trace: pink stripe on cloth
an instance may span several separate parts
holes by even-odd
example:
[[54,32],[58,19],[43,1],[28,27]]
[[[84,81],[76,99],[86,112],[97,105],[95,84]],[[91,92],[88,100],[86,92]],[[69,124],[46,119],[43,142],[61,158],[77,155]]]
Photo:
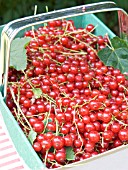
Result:
[[18,166],[14,168],[8,169],[9,170],[19,170],[24,169],[23,165],[19,166]]
[[0,152],[1,151],[12,148],[14,146],[11,145],[10,145],[0,148]]
[[0,170],[30,170],[24,162],[17,152],[9,135],[7,131],[6,126],[4,123],[1,113],[0,111]]
[[6,158],[10,156],[18,154],[15,152],[17,151],[13,151],[13,152],[2,155],[2,157],[0,154],[0,159]]
[[0,136],[2,136],[6,135],[3,131],[1,134],[0,132]]
[[4,143],[9,141],[9,139],[7,138],[3,140],[0,140],[0,144]]
[[10,161],[9,162],[6,158],[7,161],[3,163],[0,164],[0,168],[1,168],[8,165],[19,162],[21,160],[18,158],[15,159]]

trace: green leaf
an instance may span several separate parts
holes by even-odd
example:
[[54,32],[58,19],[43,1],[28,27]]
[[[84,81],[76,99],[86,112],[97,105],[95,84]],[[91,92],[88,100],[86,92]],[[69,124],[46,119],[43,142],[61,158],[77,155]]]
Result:
[[66,147],[66,160],[75,160],[75,154],[72,147]]
[[22,38],[17,38],[12,41],[10,53],[10,66],[14,67],[16,70],[25,70],[27,65],[27,57],[26,53],[25,44],[29,42],[31,39],[30,37],[24,37]]
[[125,75],[124,73],[125,78],[128,80],[128,75]]
[[39,88],[33,88],[33,92],[36,99],[40,98],[42,94],[42,90]]
[[116,36],[117,37],[112,38],[111,41],[112,45],[114,49],[117,49],[123,47],[121,48],[125,47],[128,48],[128,43],[122,39]]
[[118,37],[113,37],[115,38],[111,39],[111,44],[112,48],[107,47],[103,49],[98,52],[98,55],[102,62],[107,66],[111,66],[118,69],[123,73],[128,72],[128,43],[122,39],[121,39]]
[[49,120],[45,119],[44,118],[43,122],[45,126],[48,121],[48,123],[53,121],[51,120],[53,119],[49,118],[47,119]]
[[50,152],[52,152],[53,153],[55,149],[53,148],[55,147],[51,147],[49,151]]
[[33,144],[34,140],[36,139],[37,133],[35,131],[31,130],[29,133],[28,138],[31,144]]

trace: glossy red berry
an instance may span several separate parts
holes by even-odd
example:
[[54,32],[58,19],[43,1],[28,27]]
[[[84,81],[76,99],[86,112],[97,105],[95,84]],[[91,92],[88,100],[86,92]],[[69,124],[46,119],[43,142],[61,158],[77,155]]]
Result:
[[53,138],[52,141],[52,146],[56,149],[62,149],[63,148],[65,143],[64,144],[64,140],[61,136],[57,136]]
[[100,134],[96,131],[90,131],[88,135],[89,140],[92,142],[96,143],[100,141]]
[[128,141],[128,129],[121,129],[118,134],[120,140],[123,141]]

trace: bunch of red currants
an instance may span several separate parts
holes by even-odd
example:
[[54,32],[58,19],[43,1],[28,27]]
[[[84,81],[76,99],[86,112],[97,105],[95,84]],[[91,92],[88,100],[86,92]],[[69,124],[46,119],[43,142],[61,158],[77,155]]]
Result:
[[[32,143],[33,148],[39,155],[48,168],[56,168],[64,165],[83,160],[95,155],[128,143],[128,80],[126,80],[124,75],[119,70],[109,66],[105,66],[101,60],[99,59],[97,54],[99,50],[106,47],[109,43],[108,36],[97,36],[93,34],[95,27],[91,24],[87,25],[86,28],[76,28],[72,20],[58,20],[48,22],[47,25],[40,27],[36,30],[30,30],[25,32],[25,36],[32,37],[31,41],[26,45],[27,63],[27,68],[23,71],[17,71],[13,68],[9,68],[9,73],[7,95],[7,105],[28,138],[29,132],[33,130],[36,134],[36,136]],[[71,153],[70,158],[68,153],[69,149]]]

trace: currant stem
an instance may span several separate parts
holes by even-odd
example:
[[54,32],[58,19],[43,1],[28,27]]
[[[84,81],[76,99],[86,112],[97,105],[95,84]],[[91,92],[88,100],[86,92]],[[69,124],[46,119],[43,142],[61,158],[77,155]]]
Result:
[[113,119],[115,120],[124,126],[128,126],[128,124],[126,124],[116,118]]
[[[18,117],[17,122],[20,122],[23,127],[28,130],[29,130],[31,129],[27,127],[22,120],[19,114]],[[17,115],[16,109],[14,109],[15,114]],[[16,117],[17,119],[17,116]]]
[[[56,129],[56,136],[58,136],[59,132],[59,128],[58,121],[55,117]],[[54,105],[55,115],[57,115],[56,109]]]
[[50,103],[50,108],[48,113],[46,117],[46,122],[43,133],[43,135],[45,131],[48,124],[49,117],[51,112],[51,101]]
[[[77,131],[78,137],[82,143],[81,148],[82,150],[83,145],[83,141],[81,137],[76,123],[75,118],[75,114],[73,114],[74,119],[73,123],[74,121],[75,126]],[[74,108],[74,113],[76,113],[76,110]]]
[[20,112],[28,125],[29,126],[32,131],[33,129],[26,117],[21,109],[19,104],[17,102],[13,91],[12,87],[10,87],[10,91],[15,104],[16,104],[17,107]]
[[101,145],[103,149],[104,147],[104,139],[105,138],[101,137]]
[[45,155],[44,164],[46,165],[47,162],[47,158],[49,150],[47,150]]

